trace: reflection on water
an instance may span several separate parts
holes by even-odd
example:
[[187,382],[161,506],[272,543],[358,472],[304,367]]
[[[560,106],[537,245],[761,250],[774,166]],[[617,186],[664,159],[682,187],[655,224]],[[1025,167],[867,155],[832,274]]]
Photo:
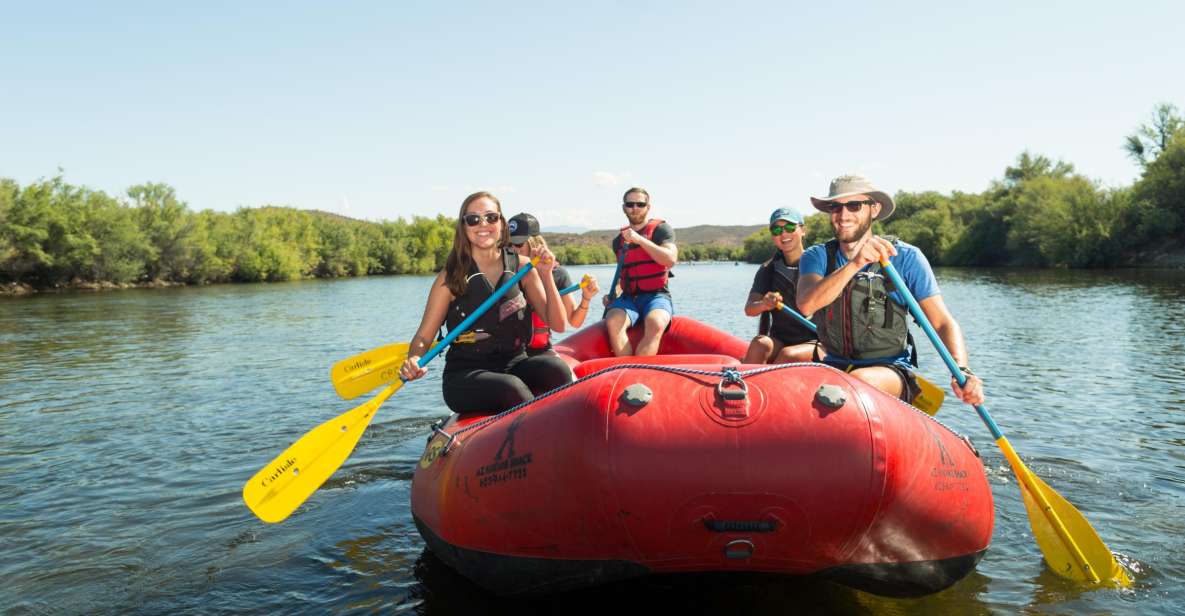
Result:
[[[1048,612],[1181,613],[1185,608],[1182,507],[1185,487],[1185,272],[1122,270],[1100,272],[942,269],[938,274],[944,297],[966,332],[975,369],[988,383],[988,409],[1031,469],[1078,507],[1136,575],[1131,591],[1085,591],[1044,570],[1013,475],[974,412],[948,399],[939,417],[954,429],[973,438],[982,453],[998,509],[993,544],[975,573],[944,593],[912,601],[878,598],[820,580],[728,576],[658,577],[540,599],[499,599],[479,590],[425,552],[408,510],[409,483],[430,422],[444,415],[437,363],[421,382],[407,386],[383,406],[347,464],[286,523],[268,526],[254,519],[240,501],[241,482],[302,432],[360,403],[336,399],[328,383],[328,366],[339,358],[412,335],[426,296],[428,278],[414,277],[49,295],[0,299],[0,579],[0,612],[142,613],[410,611],[428,614],[489,613],[598,613],[638,609],[741,613],[916,614]],[[754,266],[682,265],[672,284],[677,310],[747,338],[757,323],[740,313]],[[941,361],[927,348],[920,352],[923,374],[938,383],[948,382]],[[574,268],[574,276],[589,270],[608,281],[612,267]]]

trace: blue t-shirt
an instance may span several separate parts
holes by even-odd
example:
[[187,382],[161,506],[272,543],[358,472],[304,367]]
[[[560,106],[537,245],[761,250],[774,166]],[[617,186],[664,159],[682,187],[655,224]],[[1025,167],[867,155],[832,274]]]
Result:
[[[914,297],[918,302],[940,293],[938,284],[928,261],[924,254],[916,247],[898,240],[896,246],[898,254],[890,258],[890,262],[897,271]],[[826,248],[824,244],[817,244],[807,249],[800,259],[799,266],[800,276],[814,274],[825,276],[827,261]],[[836,252],[836,270],[847,264],[848,260],[841,249]],[[906,302],[896,289],[889,296],[900,305],[905,306]],[[872,267],[871,263],[863,269],[867,270]]]
[[[931,267],[924,254],[916,247],[898,240],[895,245],[898,254],[890,258],[890,262],[897,271],[914,297],[919,302],[926,298],[940,294],[939,288]],[[799,277],[811,274],[825,276],[827,261],[826,245],[818,244],[807,249],[799,260]],[[848,363],[856,365],[867,365],[884,363],[884,359],[874,360],[851,360],[837,357],[829,358],[835,361],[827,363]],[[890,362],[906,368],[910,368],[909,359],[910,354],[907,350]],[[848,260],[841,249],[836,252],[836,270],[847,264]],[[906,302],[898,290],[890,292],[890,298],[899,305],[906,306]],[[869,264],[864,270],[871,268],[873,264]]]

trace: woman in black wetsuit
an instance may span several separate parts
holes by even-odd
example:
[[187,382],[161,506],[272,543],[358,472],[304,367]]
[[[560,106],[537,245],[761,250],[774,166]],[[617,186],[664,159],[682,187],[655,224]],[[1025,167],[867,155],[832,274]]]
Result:
[[[497,413],[575,379],[569,367],[555,355],[526,356],[525,349],[533,330],[528,305],[545,319],[552,330],[562,332],[567,325],[564,307],[551,272],[556,262],[550,250],[542,249],[538,265],[488,309],[447,351],[442,379],[444,400],[450,409],[459,413]],[[464,199],[456,228],[453,245],[444,270],[437,275],[429,294],[422,321],[410,344],[409,355],[399,373],[406,382],[422,377],[428,371],[417,364],[420,357],[426,352],[443,324],[453,329],[530,260],[506,250],[509,236],[498,199],[486,192],[477,192]]]

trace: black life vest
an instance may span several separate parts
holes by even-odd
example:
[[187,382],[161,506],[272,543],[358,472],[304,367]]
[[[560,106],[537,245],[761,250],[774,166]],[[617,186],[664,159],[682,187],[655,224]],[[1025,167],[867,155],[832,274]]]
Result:
[[[474,341],[468,342],[454,341],[447,352],[446,361],[456,359],[479,359],[494,356],[512,356],[522,352],[530,335],[530,323],[527,300],[518,284],[511,288],[472,325],[466,331],[474,334]],[[519,265],[519,255],[504,250],[503,257],[503,272],[495,283],[488,282],[475,263],[471,262],[466,293],[450,302],[446,316],[446,326],[450,332],[517,272]]]
[[[785,343],[796,343],[816,339],[816,334],[790,315],[781,310],[774,310],[760,313],[758,333],[778,339]],[[770,262],[771,291],[780,293],[786,306],[797,311],[796,299],[799,270],[797,265],[787,265],[780,251],[775,253]]]
[[[621,260],[621,250],[624,249],[624,257],[621,268],[621,276],[623,293],[630,295],[661,291],[667,292],[667,282],[669,275],[669,268],[663,266],[654,261],[650,256],[640,245],[630,244],[627,248],[623,243],[618,250],[618,256]],[[647,239],[651,239],[654,232],[658,225],[665,221],[658,219],[651,219],[638,233]]]
[[[829,356],[837,356],[849,359],[871,359],[896,357],[913,346],[907,323],[908,310],[894,301],[889,295],[894,289],[891,280],[885,275],[880,264],[876,263],[852,277],[837,299],[815,314],[813,319],[818,327],[818,336]],[[825,276],[837,270],[838,240],[832,239],[826,243],[827,265]],[[916,355],[912,355],[911,362],[916,366]],[[895,243],[896,238],[887,238]]]

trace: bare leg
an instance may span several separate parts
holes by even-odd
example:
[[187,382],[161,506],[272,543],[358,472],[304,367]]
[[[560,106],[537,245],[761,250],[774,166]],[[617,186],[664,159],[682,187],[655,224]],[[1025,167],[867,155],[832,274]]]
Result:
[[894,370],[885,366],[869,366],[855,369],[850,373],[856,377],[895,397],[899,398],[903,389],[903,384],[900,375]]
[[764,364],[773,353],[773,348],[774,342],[769,336],[758,335],[752,339],[742,361],[743,364]]
[[773,357],[777,357],[784,345],[779,341],[763,335],[757,335],[751,342],[742,363],[749,364],[762,364],[769,363]]
[[807,362],[812,361],[815,343],[811,342],[787,346],[780,350],[774,363],[788,363]]
[[672,318],[671,314],[665,310],[651,310],[644,319],[644,333],[635,352],[639,356],[652,356],[657,354],[661,337]]
[[615,356],[619,357],[633,355],[633,350],[628,339],[627,330],[629,323],[629,318],[624,310],[614,308],[609,311],[605,318],[607,335],[610,348]]

